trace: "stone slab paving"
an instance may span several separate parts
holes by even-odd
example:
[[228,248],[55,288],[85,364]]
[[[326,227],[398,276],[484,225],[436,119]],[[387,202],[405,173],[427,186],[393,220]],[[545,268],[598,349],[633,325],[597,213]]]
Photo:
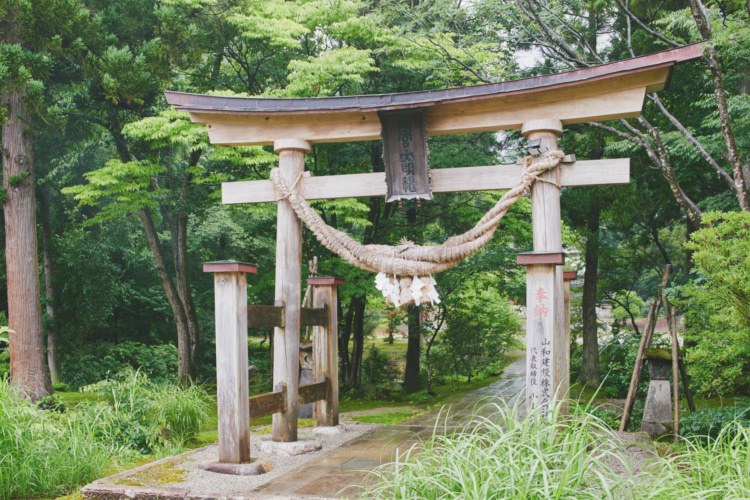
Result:
[[[400,425],[376,425],[356,424],[349,426],[350,432],[328,436],[315,435],[324,443],[321,451],[295,457],[267,457],[257,448],[258,437],[253,437],[253,459],[269,459],[276,468],[271,473],[249,477],[231,476],[200,470],[199,463],[216,458],[217,449],[215,445],[172,457],[106,478],[99,480],[83,489],[82,493],[89,498],[143,500],[203,500],[222,499],[243,500],[271,500],[357,498],[368,481],[377,480],[368,473],[382,464],[391,462],[407,453],[417,453],[421,444],[434,433],[462,428],[476,414],[492,419],[498,413],[495,404],[513,405],[522,396],[525,383],[525,359],[521,358],[507,367],[499,380],[483,388],[458,396],[445,407],[425,413]],[[147,484],[148,478],[159,473],[161,468],[167,472],[177,470],[179,478],[166,484]],[[306,437],[307,431],[300,430],[301,437]]]

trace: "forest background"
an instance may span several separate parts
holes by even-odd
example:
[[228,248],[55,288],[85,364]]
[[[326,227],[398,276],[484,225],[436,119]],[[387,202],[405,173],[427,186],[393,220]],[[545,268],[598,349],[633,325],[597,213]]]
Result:
[[[213,278],[201,272],[201,262],[231,259],[257,264],[258,274],[249,278],[249,303],[273,303],[276,205],[221,206],[220,182],[267,178],[278,157],[267,147],[212,147],[203,128],[165,105],[163,90],[271,97],[312,97],[418,91],[510,80],[602,64],[701,41],[707,42],[703,59],[676,67],[667,91],[647,96],[642,118],[568,126],[559,146],[580,159],[631,157],[630,185],[563,189],[564,245],[586,271],[574,319],[573,378],[594,387],[611,371],[612,396],[621,391],[615,382],[628,379],[626,354],[611,355],[637,333],[599,345],[596,306],[606,300],[631,320],[644,316],[643,303],[654,296],[666,263],[674,267],[668,295],[684,316],[689,368],[696,390],[708,396],[746,395],[750,381],[750,275],[748,215],[750,75],[750,2],[592,0],[588,1],[500,0],[418,2],[135,0],[4,0],[0,5],[0,79],[3,161],[4,258],[0,260],[0,311],[7,311],[9,344],[0,355],[0,369],[34,401],[51,393],[53,383],[79,389],[134,366],[155,379],[171,379],[183,385],[214,380]],[[432,311],[433,322],[419,326],[419,308],[410,306],[403,321],[409,326],[405,370],[372,370],[377,352],[364,352],[365,335],[396,314],[385,312],[371,275],[350,267],[304,232],[304,260],[319,258],[319,274],[344,277],[340,293],[340,380],[353,394],[374,383],[373,373],[387,373],[410,393],[452,374],[470,378],[496,361],[522,328],[515,305],[525,302],[524,270],[515,264],[515,254],[531,249],[529,201],[525,198],[511,210],[488,247],[455,268],[435,277],[444,302]],[[496,192],[444,194],[425,204],[385,204],[382,198],[333,200],[313,203],[327,222],[366,243],[397,244],[403,237],[421,244],[437,243],[472,226],[500,196]],[[518,133],[430,137],[430,168],[515,163],[527,146]],[[383,171],[380,141],[314,145],[306,166],[315,176]],[[262,347],[251,353],[266,373],[271,358]],[[363,371],[363,358],[370,355],[370,369]]]

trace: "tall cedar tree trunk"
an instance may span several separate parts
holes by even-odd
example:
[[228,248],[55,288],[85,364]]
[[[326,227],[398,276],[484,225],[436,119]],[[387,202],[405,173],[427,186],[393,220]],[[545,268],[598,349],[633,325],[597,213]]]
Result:
[[587,224],[587,235],[584,280],[582,303],[583,326],[582,330],[583,344],[583,353],[582,366],[579,378],[579,383],[590,386],[598,386],[600,381],[597,326],[596,305],[598,256],[599,246],[599,230],[601,206],[597,197],[589,213]]
[[[411,303],[407,308],[408,318],[407,322],[408,330],[408,341],[404,379],[404,388],[407,393],[414,392],[419,389],[420,357],[421,353],[420,349],[421,331],[419,319],[419,307]],[[409,227],[409,237],[411,241],[416,241],[417,237],[415,227],[417,219],[417,212],[413,203],[407,210],[407,220]]]
[[407,309],[408,317],[408,341],[406,357],[406,363],[403,386],[406,393],[411,393],[419,390],[419,381],[420,363],[421,347],[420,342],[421,338],[420,317],[419,319],[420,312],[419,307],[414,304],[410,304]]
[[[195,378],[197,368],[198,340],[198,328],[197,319],[189,285],[186,245],[186,216],[184,222],[176,221],[177,244],[173,235],[173,244],[185,250],[181,258],[176,251],[174,257],[177,280],[179,285],[175,286],[168,269],[166,260],[150,208],[144,207],[137,212],[142,222],[148,245],[153,257],[157,273],[173,313],[177,330],[178,364],[177,383],[183,386],[189,385]],[[120,121],[116,110],[110,108],[108,114],[110,124],[109,126],[122,162],[131,162],[132,158],[125,138],[122,134]],[[191,322],[194,330],[191,335]]]
[[[9,334],[11,383],[26,397],[34,402],[51,393],[51,386],[46,370],[37,257],[35,183],[32,136],[23,129],[31,124],[23,105],[24,92],[14,89],[2,96],[2,104],[7,107],[8,120],[2,127],[3,188],[7,191],[7,198],[4,203],[4,218],[6,237],[6,256],[9,321],[9,328],[14,332]],[[17,43],[13,24],[9,23],[5,42]]]
[[51,219],[50,213],[49,189],[46,185],[40,188],[39,197],[41,204],[40,210],[42,229],[44,274],[45,282],[47,341],[47,362],[52,383],[54,384],[62,382],[59,361],[59,330],[56,315],[56,295],[54,285],[54,274]]

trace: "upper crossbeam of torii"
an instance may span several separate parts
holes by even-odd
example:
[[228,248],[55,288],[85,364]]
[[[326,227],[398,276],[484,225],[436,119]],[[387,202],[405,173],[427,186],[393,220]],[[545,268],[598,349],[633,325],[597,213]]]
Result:
[[[304,155],[310,152],[312,143],[341,142],[382,139],[379,112],[422,109],[427,136],[518,129],[531,140],[540,140],[541,147],[554,152],[564,125],[640,116],[646,93],[665,89],[675,64],[700,58],[704,47],[697,44],[619,62],[557,74],[506,82],[451,89],[394,94],[315,98],[261,98],[227,97],[165,92],[168,103],[190,114],[192,121],[205,124],[213,145],[275,145],[282,179],[306,200],[387,195],[384,173],[337,175],[314,178],[304,172]],[[555,395],[564,396],[568,388],[569,344],[565,322],[560,200],[561,187],[629,183],[629,159],[579,161],[567,156],[560,165],[546,171],[532,189],[533,253],[519,255],[518,264],[527,265],[527,406],[545,409]],[[286,409],[273,417],[273,441],[295,441],[297,437],[297,403],[298,389],[302,226],[288,199],[282,198],[271,180],[223,183],[222,194],[224,204],[278,202],[276,270],[276,300],[285,303],[283,326],[275,329],[274,356],[274,385],[286,385]],[[523,170],[521,164],[431,170],[432,193],[510,189],[516,186]],[[243,417],[233,409],[240,403],[233,395],[224,406],[220,397],[220,414],[244,427]],[[240,361],[229,376],[233,384],[248,376]],[[337,393],[331,400],[337,422]],[[335,339],[329,339],[335,355],[336,343]],[[326,375],[336,378],[336,368]]]

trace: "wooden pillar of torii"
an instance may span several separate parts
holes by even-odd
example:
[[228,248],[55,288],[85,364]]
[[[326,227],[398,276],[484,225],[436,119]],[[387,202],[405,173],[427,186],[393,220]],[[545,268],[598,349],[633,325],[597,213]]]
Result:
[[[206,125],[211,142],[218,145],[272,145],[279,156],[281,175],[307,200],[384,196],[387,191],[383,172],[315,177],[304,171],[304,156],[314,143],[380,140],[381,128],[378,112],[421,108],[428,136],[519,129],[531,139],[541,139],[542,145],[552,150],[564,125],[639,116],[646,92],[655,92],[665,88],[675,64],[699,58],[703,50],[698,44],[651,55],[565,73],[471,87],[387,95],[289,99],[226,97],[166,92],[167,101],[179,110],[190,112],[192,121]],[[519,257],[519,262],[528,265],[528,293],[529,319],[527,336],[529,348],[527,383],[531,404],[544,405],[556,391],[561,395],[567,391],[568,358],[566,342],[559,195],[561,187],[629,183],[629,159],[614,160],[570,161],[545,174],[532,190],[534,252]],[[274,381],[286,382],[286,410],[274,416],[273,439],[281,442],[296,440],[297,387],[301,276],[301,224],[286,201],[280,200],[271,180],[223,183],[222,200],[224,204],[278,202],[276,299],[285,305],[284,326],[275,328]],[[431,193],[501,190],[513,188],[521,177],[521,164],[431,170]],[[536,355],[536,378],[530,360]]]

